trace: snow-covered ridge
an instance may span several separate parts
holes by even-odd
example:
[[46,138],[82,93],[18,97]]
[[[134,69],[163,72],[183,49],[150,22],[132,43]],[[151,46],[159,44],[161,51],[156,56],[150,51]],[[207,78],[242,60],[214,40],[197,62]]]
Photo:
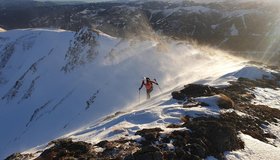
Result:
[[[152,128],[156,127],[165,128],[167,124],[178,124],[182,123],[181,117],[185,115],[191,117],[196,117],[207,116],[215,117],[220,115],[220,113],[227,112],[232,112],[232,109],[226,110],[220,109],[217,104],[221,96],[217,95],[208,97],[200,97],[193,99],[197,102],[209,104],[209,106],[200,106],[192,102],[185,102],[188,106],[192,105],[197,107],[186,108],[182,108],[182,104],[178,103],[179,102],[172,98],[170,92],[166,92],[149,100],[139,104],[133,108],[129,108],[103,118],[99,123],[95,123],[67,135],[64,137],[70,137],[77,140],[89,141],[92,143],[96,143],[103,139],[110,140],[121,137],[117,134],[125,135],[129,134],[132,138],[134,134],[133,130],[138,130],[144,128]],[[210,82],[205,81],[203,82],[199,81],[195,83],[209,84],[220,88],[221,84],[230,85],[228,82],[236,81],[240,78],[247,78],[251,80],[259,80],[264,78],[269,79],[276,79],[271,73],[275,73],[271,70],[262,68],[253,65],[249,65],[230,73],[226,74]],[[262,99],[272,103],[274,105],[267,104],[272,108],[276,108],[277,99],[279,99],[279,89],[257,88],[253,91],[257,97],[253,98],[257,101],[260,96],[265,96],[265,92],[272,93]],[[124,133],[111,134],[115,129],[123,129]],[[220,83],[222,78],[225,83]],[[251,103],[256,103],[255,101]]]
[[[229,113],[236,113],[242,117],[247,117],[248,115],[242,112],[232,109],[221,109],[218,105],[219,101],[222,97],[218,95],[206,97],[200,97],[193,99],[194,102],[185,101],[183,105],[171,97],[170,92],[166,92],[154,97],[150,100],[143,102],[131,109],[124,109],[120,111],[101,119],[98,123],[93,123],[71,133],[67,134],[59,138],[71,138],[75,141],[84,141],[96,144],[101,141],[107,140],[110,141],[117,140],[123,138],[132,139],[140,142],[144,139],[140,135],[136,135],[137,131],[144,129],[149,129],[158,128],[162,129],[161,134],[162,136],[175,131],[181,131],[188,130],[184,127],[174,128],[167,127],[171,124],[178,125],[183,125],[182,117],[187,116],[192,118],[203,117],[218,117],[222,114]],[[276,160],[280,153],[278,148],[280,139],[279,134],[279,125],[273,123],[267,126],[266,132],[269,133],[271,132],[278,137],[269,143],[265,143],[248,135],[240,134],[241,139],[245,142],[245,149],[241,150],[223,153],[227,159],[269,159]],[[228,81],[234,81],[238,78],[247,78],[253,81],[264,78],[273,80],[278,79],[271,72],[272,70],[260,68],[253,65],[250,65],[234,72],[225,75],[219,78]],[[40,153],[43,151],[45,146],[44,145],[29,150],[23,153]],[[267,89],[267,92],[272,93],[264,98],[267,101],[271,101],[273,97],[279,95],[272,89]],[[260,89],[254,91],[254,95],[260,95],[265,96],[265,93]],[[174,150],[173,143],[166,144],[170,151]],[[211,85],[220,85],[220,81],[213,81]],[[100,147],[95,149],[97,152],[102,151],[105,149]],[[274,154],[268,154],[267,150],[272,150]],[[210,105],[209,106],[201,105],[202,103]],[[269,104],[268,106],[273,107]]]
[[[0,124],[6,132],[1,132],[0,158],[2,158],[13,152],[20,151],[48,142],[88,123],[96,121],[114,111],[118,111],[138,103],[138,89],[142,76],[149,76],[157,79],[166,92],[184,84],[205,78],[209,82],[227,72],[232,72],[242,67],[236,59],[209,48],[197,47],[185,42],[162,40],[158,38],[142,41],[136,39],[125,40],[94,33],[86,29],[76,33],[62,30],[36,29],[28,29],[26,30],[13,30],[0,33],[0,104]],[[71,63],[71,69],[67,71],[63,68]],[[159,90],[155,89],[153,95],[160,94]],[[144,97],[144,92],[142,92],[141,101]]]

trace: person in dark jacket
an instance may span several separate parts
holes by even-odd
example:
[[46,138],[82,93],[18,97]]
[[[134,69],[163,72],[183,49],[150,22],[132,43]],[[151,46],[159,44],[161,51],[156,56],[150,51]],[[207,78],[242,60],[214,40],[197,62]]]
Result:
[[144,80],[143,80],[141,85],[139,89],[139,92],[141,90],[143,86],[145,86],[147,95],[147,99],[150,99],[150,94],[153,90],[153,84],[154,84],[158,85],[158,83],[154,81],[150,80],[151,79],[147,77],[145,78],[144,76]]

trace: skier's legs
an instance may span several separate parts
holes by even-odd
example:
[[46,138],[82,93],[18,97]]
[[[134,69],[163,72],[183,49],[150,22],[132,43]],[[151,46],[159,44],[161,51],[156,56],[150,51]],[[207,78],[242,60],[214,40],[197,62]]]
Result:
[[147,99],[150,99],[150,93],[147,89]]
[[147,94],[147,99],[150,99],[150,93],[152,92],[153,88],[152,88],[148,90],[146,90]]

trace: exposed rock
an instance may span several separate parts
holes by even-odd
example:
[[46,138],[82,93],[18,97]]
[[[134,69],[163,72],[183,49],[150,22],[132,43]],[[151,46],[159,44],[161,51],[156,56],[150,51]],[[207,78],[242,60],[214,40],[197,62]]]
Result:
[[181,121],[185,123],[187,123],[192,119],[186,116],[183,117],[181,117]]
[[[40,156],[35,159],[38,160],[60,159],[97,159],[101,160],[114,159],[123,159],[134,153],[139,150],[138,146],[134,141],[121,139],[114,141],[104,141],[97,143],[99,144],[94,145],[84,142],[74,142],[70,139],[60,139],[52,142],[49,144],[54,144],[54,146],[50,148],[45,150]],[[102,152],[95,152],[95,147],[100,147],[104,149]]]
[[133,156],[134,160],[163,160],[163,154],[164,153],[160,152],[160,149],[154,146],[150,145],[151,146],[145,146],[140,150],[134,153]]
[[4,160],[28,160],[34,157],[32,154],[25,154],[15,153],[11,155]]
[[176,154],[172,151],[167,151],[163,152],[164,159],[171,160],[176,160],[177,158]]
[[180,128],[182,126],[178,124],[170,124],[166,127],[169,128]]
[[215,95],[217,89],[213,87],[207,85],[195,84],[189,84],[185,86],[184,87],[184,88],[178,92],[179,91],[176,91],[172,92],[172,96],[174,99],[181,100],[185,100],[188,96],[188,98],[193,97],[210,96]]
[[179,91],[175,91],[171,93],[173,99],[179,100],[183,100],[182,101],[186,99],[186,95],[185,95]]
[[[44,57],[43,57],[39,59],[28,68],[20,77],[14,84],[12,88],[10,88],[8,92],[2,97],[2,100],[7,99],[5,100],[9,101],[15,98],[20,92],[20,89],[21,91],[23,87],[24,89],[24,83],[26,79],[31,75],[29,74],[33,74],[35,73],[37,69],[37,65],[43,60],[44,60]],[[32,83],[28,91],[30,95],[32,91],[32,85]],[[35,85],[35,82],[37,78],[39,78],[39,76],[36,78],[34,79],[34,83],[33,85]],[[0,64],[0,70],[1,68],[1,62]],[[28,92],[26,96],[28,97]]]
[[86,102],[86,107],[85,108],[86,110],[90,108],[90,106],[94,103],[96,98],[100,91],[98,89]]
[[185,130],[186,131],[174,131],[169,135],[169,139],[173,140],[172,141],[172,144],[177,147],[184,147],[187,143],[188,145],[188,143],[190,139],[190,135],[189,131]]
[[271,88],[273,89],[279,87],[279,84],[275,83],[278,81],[277,75],[275,79],[269,79],[265,78],[257,80],[252,80],[245,78],[240,78],[235,82],[231,82],[231,85],[224,88],[218,89],[218,91],[228,97],[235,104],[234,109],[243,112],[249,116],[240,116],[235,113],[227,114],[222,114],[221,117],[224,121],[231,123],[236,127],[238,131],[240,131],[245,134],[247,134],[259,140],[264,142],[268,142],[267,138],[276,138],[275,136],[269,133],[264,132],[263,126],[268,125],[268,122],[277,122],[277,119],[280,119],[280,110],[263,105],[254,105],[250,102],[256,97],[249,91],[256,87],[267,88]]
[[143,137],[145,139],[141,141],[141,144],[145,145],[149,145],[158,140],[159,136],[160,136],[159,132],[163,131],[162,129],[158,128],[155,128],[151,129],[144,129],[136,132],[135,135],[139,135]]
[[191,144],[187,146],[187,150],[191,152],[193,154],[199,156],[197,157],[205,158],[206,155],[213,155],[217,157],[221,157],[220,156],[223,152],[228,151],[245,148],[243,142],[237,137],[238,133],[234,125],[223,120],[218,118],[197,118],[192,121],[188,123],[184,124],[184,126],[185,126],[191,130],[190,134],[190,138]]
[[271,108],[267,106],[263,105],[255,105],[249,104],[251,105],[245,104],[247,105],[239,105],[237,109],[247,114],[258,118],[258,119],[264,123],[267,122],[277,122],[277,119],[280,119],[280,110],[275,108]]
[[217,92],[221,94],[223,94],[230,98],[235,104],[235,106],[237,106],[243,104],[251,104],[251,100],[256,97],[248,90],[251,90],[255,88],[256,87],[266,88],[270,88],[274,89],[280,86],[277,84],[277,80],[266,79],[256,80],[252,80],[245,78],[240,78],[236,81],[232,82],[230,82],[231,85],[226,87],[217,89],[218,90]]
[[16,43],[10,43],[6,45],[4,49],[2,49],[0,58],[0,70],[1,70],[6,66],[13,54],[15,50]]
[[206,157],[207,154],[206,149],[206,148],[200,145],[195,143],[196,144],[191,144],[186,146],[186,147],[192,154],[197,156],[198,157]]
[[[219,118],[206,117],[200,118],[188,119],[182,127],[186,127],[191,130],[180,130],[169,133],[164,134],[164,136],[160,136],[158,135],[161,130],[157,128],[153,129],[148,129],[140,130],[137,134],[145,138],[145,140],[147,136],[153,142],[147,143],[143,143],[141,150],[132,155],[128,156],[127,159],[135,160],[138,159],[156,159],[155,157],[162,159],[201,159],[205,158],[210,155],[213,155],[218,158],[223,158],[223,152],[228,151],[240,149],[244,148],[244,143],[239,139],[237,135],[239,130],[236,131],[235,124],[230,122],[226,122],[225,118]],[[171,144],[173,145],[175,150],[169,150],[166,144]]]
[[264,126],[265,122],[255,118],[251,116],[242,116],[242,117],[238,115],[234,112],[230,113],[228,113],[221,115],[221,117],[222,120],[232,124],[237,130],[245,134],[247,134],[259,140],[264,142],[268,142],[267,138],[275,138],[275,136],[265,132],[263,129],[263,124]]
[[96,144],[96,146],[103,148],[105,148],[109,145],[107,144],[110,143],[109,141],[105,140],[103,141],[102,141]]
[[139,150],[139,144],[132,140],[128,140],[123,138],[121,138],[115,141],[103,141],[95,145],[96,146],[98,146],[104,149],[103,151],[97,154],[99,158],[100,159],[104,160],[111,159],[129,159],[129,158],[133,152],[134,153]]
[[98,54],[97,49],[96,51],[96,46],[98,46],[96,39],[99,35],[99,33],[90,29],[86,27],[84,27],[79,31],[75,33],[74,39],[70,42],[70,46],[65,56],[66,64],[60,69],[66,73],[67,73],[73,70],[77,67],[93,61],[96,57]]
[[59,159],[65,159],[90,158],[94,158],[96,157],[96,153],[92,152],[91,149],[91,144],[84,142],[74,142],[70,139],[61,139],[59,140],[53,141],[54,147],[52,147],[44,151],[36,160],[40,160]]
[[234,108],[234,104],[233,100],[232,100],[227,96],[223,94],[219,94],[219,98],[217,104],[219,107],[225,109]]

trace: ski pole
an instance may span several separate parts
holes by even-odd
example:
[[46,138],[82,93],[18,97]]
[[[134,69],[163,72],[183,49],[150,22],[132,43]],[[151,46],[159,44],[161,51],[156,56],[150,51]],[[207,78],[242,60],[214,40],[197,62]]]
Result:
[[154,79],[155,81],[158,85],[157,85],[160,91],[162,92],[161,88],[160,88],[159,84],[156,79]]
[[140,99],[140,89],[139,92],[139,104],[141,102]]

